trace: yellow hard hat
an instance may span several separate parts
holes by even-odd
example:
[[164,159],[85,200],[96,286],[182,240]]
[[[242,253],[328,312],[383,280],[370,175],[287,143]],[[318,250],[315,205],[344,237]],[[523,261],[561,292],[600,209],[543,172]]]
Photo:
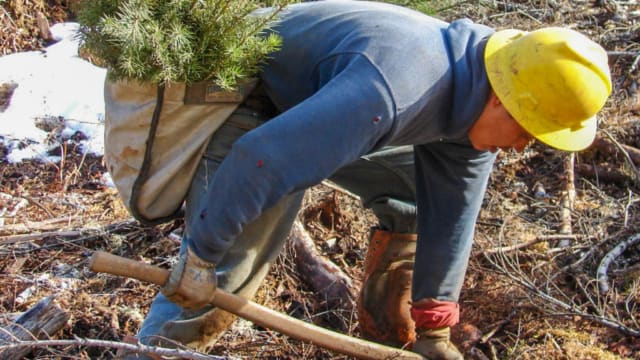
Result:
[[582,150],[591,144],[595,137],[597,122],[595,114],[604,106],[612,87],[606,51],[599,45],[578,32],[563,28],[551,27],[529,32],[514,30],[504,30],[494,33],[488,40],[485,51],[485,65],[492,88],[506,109],[526,131],[542,142],[560,150],[573,151]]

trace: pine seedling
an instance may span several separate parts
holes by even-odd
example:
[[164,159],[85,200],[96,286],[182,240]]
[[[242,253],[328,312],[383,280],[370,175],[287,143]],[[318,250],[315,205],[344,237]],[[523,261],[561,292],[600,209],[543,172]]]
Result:
[[83,45],[92,58],[96,59],[99,65],[109,68],[109,77],[114,80],[125,79],[156,83],[212,81],[224,89],[233,89],[240,80],[255,76],[268,56],[280,48],[281,38],[270,29],[280,11],[291,1],[272,1],[271,11],[263,11],[259,17],[252,13],[261,4],[257,1],[241,0],[84,0],[81,5],[78,14]]

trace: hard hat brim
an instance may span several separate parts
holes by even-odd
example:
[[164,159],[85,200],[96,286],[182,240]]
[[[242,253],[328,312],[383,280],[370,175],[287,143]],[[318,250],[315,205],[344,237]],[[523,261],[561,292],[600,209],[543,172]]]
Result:
[[486,44],[484,58],[488,78],[494,92],[505,108],[526,131],[538,140],[552,147],[566,151],[579,151],[589,147],[595,138],[597,127],[597,118],[594,116],[581,122],[580,127],[573,129],[562,125],[550,118],[546,118],[534,112],[520,107],[516,102],[516,96],[510,96],[510,91],[513,87],[514,82],[518,80],[514,77],[518,74],[511,71],[512,54],[507,51],[501,51],[506,45],[528,33],[520,30],[509,29],[499,31],[490,36]]

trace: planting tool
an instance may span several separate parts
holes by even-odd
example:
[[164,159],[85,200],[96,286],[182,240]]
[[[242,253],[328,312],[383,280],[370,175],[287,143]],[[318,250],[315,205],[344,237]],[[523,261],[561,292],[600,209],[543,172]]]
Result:
[[[265,327],[269,328],[296,339],[312,343],[323,348],[362,359],[380,360],[385,359],[419,360],[427,359],[419,354],[352,337],[323,328],[283,314],[236,295],[217,288],[210,304],[214,306]],[[98,251],[92,255],[90,265],[91,271],[108,273],[116,275],[129,277],[163,286],[167,281],[170,274],[169,270],[104,252]]]

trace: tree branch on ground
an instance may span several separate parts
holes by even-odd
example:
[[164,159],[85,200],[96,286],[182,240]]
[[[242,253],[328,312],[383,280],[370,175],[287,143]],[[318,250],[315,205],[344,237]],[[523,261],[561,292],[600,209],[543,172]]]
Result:
[[[340,309],[351,313],[355,297],[355,288],[350,277],[346,274],[336,265],[328,259],[321,255],[314,244],[313,240],[299,221],[295,221],[292,227],[288,240],[296,263],[297,271],[301,278],[314,292],[316,296],[324,305],[328,309]],[[345,323],[341,325],[347,329],[349,324]]]
[[73,340],[43,340],[21,341],[14,341],[0,345],[0,351],[7,350],[12,350],[24,348],[32,349],[35,348],[45,348],[61,346],[72,346],[93,347],[112,348],[130,352],[152,354],[168,357],[196,360],[226,360],[231,358],[204,354],[193,350],[173,349],[146,345],[139,343],[133,344],[111,341],[81,338],[77,338]]
[[609,291],[609,288],[607,272],[609,267],[614,260],[619,256],[628,248],[640,242],[640,234],[637,234],[619,243],[606,254],[601,261],[598,267],[597,271],[597,275],[598,285],[601,292],[605,293]]

